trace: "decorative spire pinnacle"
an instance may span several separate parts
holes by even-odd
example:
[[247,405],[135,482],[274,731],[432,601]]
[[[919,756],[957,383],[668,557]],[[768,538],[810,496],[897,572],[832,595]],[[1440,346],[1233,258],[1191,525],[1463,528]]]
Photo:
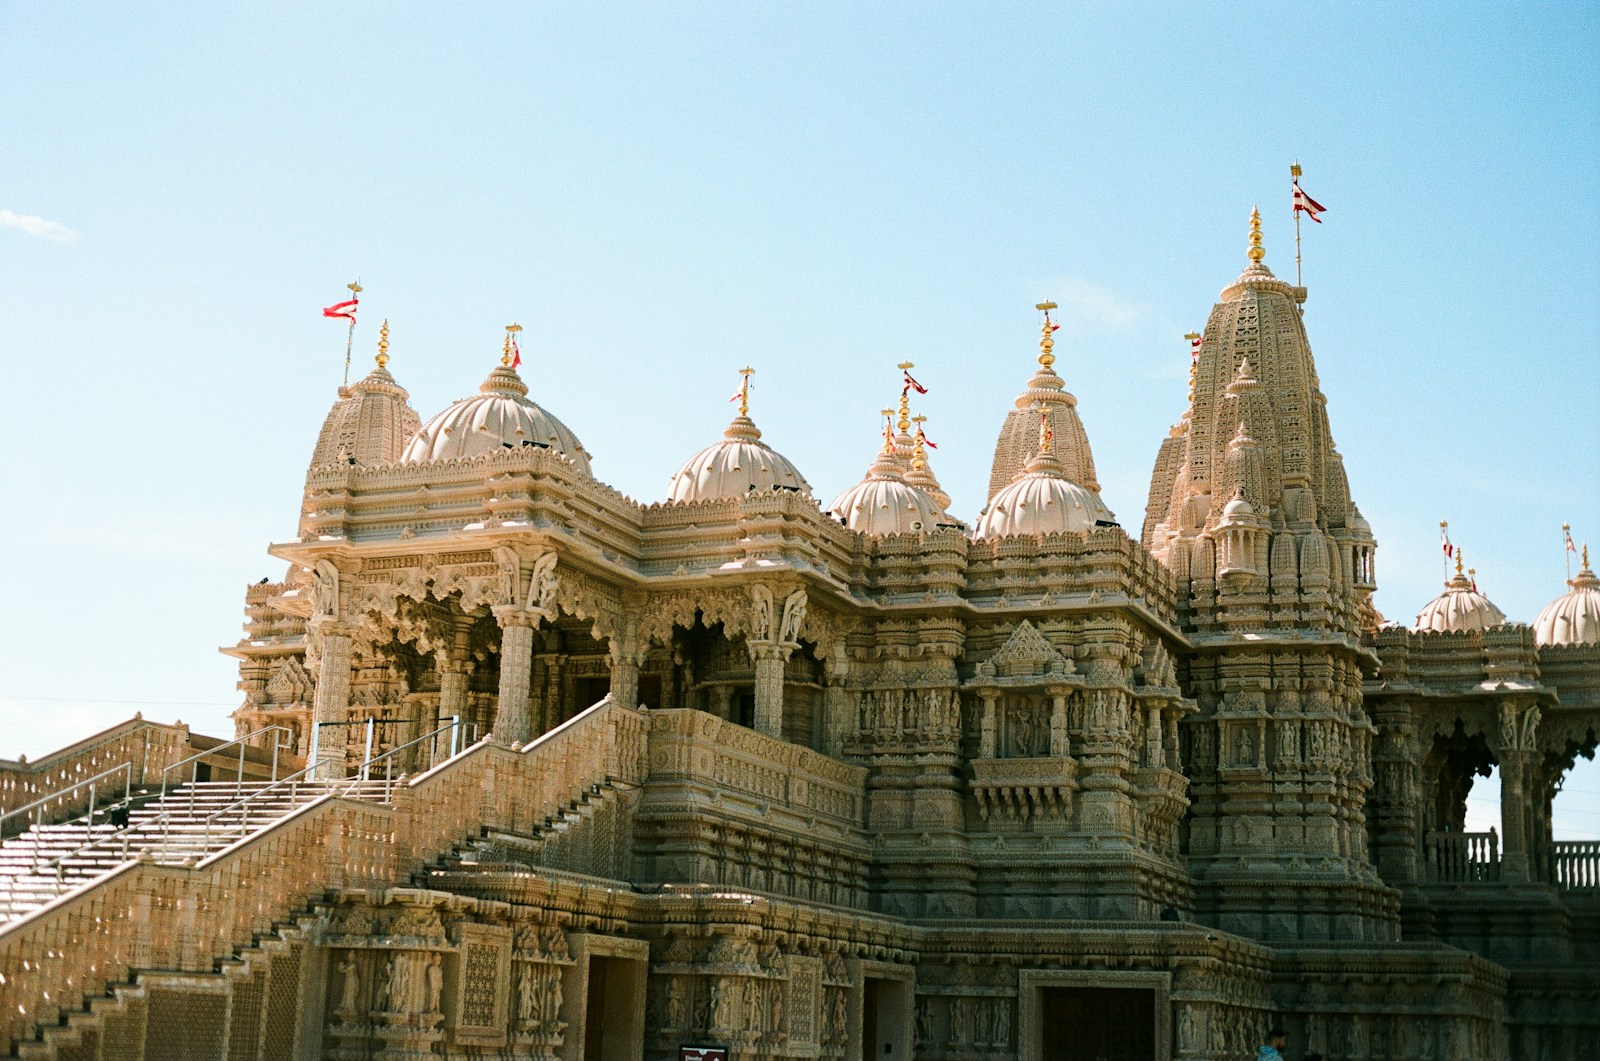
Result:
[[1255,264],[1259,265],[1263,261],[1265,253],[1262,241],[1261,224],[1259,211],[1254,205],[1251,213],[1248,258]]
[[378,346],[378,351],[375,358],[376,364],[381,368],[386,366],[390,359],[388,354],[389,340],[389,323],[386,318],[381,324]]
[[917,425],[914,437],[914,447],[911,467],[915,470],[923,470],[927,465],[925,445],[926,441],[924,431],[922,426],[928,417],[920,414],[910,419]]
[[1582,547],[1581,571],[1590,572],[1589,547],[1586,541]]
[[1039,449],[1039,454],[1048,454],[1052,453],[1053,433],[1050,427],[1048,412],[1042,407],[1039,411],[1040,422]]
[[1455,565],[1456,575],[1458,578],[1462,576],[1464,557],[1464,551],[1457,547],[1455,550]]
[[911,385],[909,378],[909,369],[916,366],[908,360],[902,362],[897,366],[906,376],[907,381],[903,386],[899,404],[898,421],[896,425],[900,433],[906,434],[910,427],[909,396]]
[[885,425],[883,430],[884,446],[881,452],[881,456],[892,457],[896,454],[893,418],[896,411],[892,408],[885,408],[881,412],[885,419]]
[[740,370],[741,382],[738,393],[739,407],[739,417],[747,417],[750,383],[750,377],[755,372],[753,368],[746,366]]
[[1199,332],[1191,332],[1185,334],[1184,338],[1189,341],[1191,348],[1191,362],[1189,372],[1189,380],[1188,399],[1190,406],[1194,404],[1198,365],[1202,336]]
[[520,349],[516,337],[523,329],[519,324],[513,323],[506,326],[506,336],[504,342],[501,362],[502,366],[509,368],[517,368],[520,364]]
[[1050,311],[1059,308],[1055,302],[1047,300],[1036,305],[1036,309],[1044,313],[1040,345],[1041,352],[1038,359],[1039,364],[1046,369],[1052,368],[1055,359],[1053,352],[1054,341],[1053,334],[1059,327],[1051,322]]

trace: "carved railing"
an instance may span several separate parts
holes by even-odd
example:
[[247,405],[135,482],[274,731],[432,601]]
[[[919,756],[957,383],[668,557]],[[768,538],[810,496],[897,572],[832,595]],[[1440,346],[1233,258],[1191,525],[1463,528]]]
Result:
[[651,712],[650,740],[651,776],[654,780],[700,782],[718,791],[735,794],[769,808],[786,810],[803,819],[825,819],[845,830],[864,828],[864,769],[844,763],[803,746],[768,736],[697,710],[677,709]]
[[1500,867],[1499,837],[1492,827],[1488,832],[1462,832],[1436,831],[1428,833],[1426,839],[1426,857],[1430,880],[1441,883],[1493,883],[1501,880]]
[[190,868],[134,860],[0,929],[0,974],[6,1006],[0,1007],[0,1051],[35,1035],[41,1026],[58,1022],[62,1010],[75,1011],[109,982],[126,982],[131,970],[152,968],[202,972],[330,888],[395,885],[483,825],[511,832],[553,811],[590,786],[612,780],[644,782],[647,716],[605,700],[518,751],[482,742],[399,788],[391,806],[326,795]]
[[1600,840],[1556,841],[1551,844],[1551,881],[1563,889],[1600,889]]
[[54,821],[84,813],[88,794],[82,791],[66,794],[81,781],[124,763],[133,764],[133,785],[143,784],[146,772],[156,777],[162,769],[188,752],[189,728],[152,722],[136,717],[32,762],[0,759],[0,814],[62,792],[62,800],[46,804],[44,820]]

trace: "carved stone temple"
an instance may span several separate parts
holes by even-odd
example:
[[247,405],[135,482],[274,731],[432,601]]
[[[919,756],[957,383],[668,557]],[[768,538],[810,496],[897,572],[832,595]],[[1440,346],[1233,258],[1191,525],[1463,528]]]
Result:
[[[341,391],[314,446],[294,538],[271,547],[288,574],[246,590],[237,744],[138,719],[34,764],[0,763],[7,818],[0,881],[0,1030],[19,1057],[60,1059],[533,1059],[678,1061],[681,1046],[724,1047],[728,1059],[1231,1061],[1251,1057],[1271,1024],[1331,1061],[1596,1058],[1600,1036],[1600,841],[1557,841],[1550,808],[1569,768],[1600,741],[1600,582],[1587,564],[1532,625],[1507,619],[1461,571],[1407,628],[1373,610],[1376,538],[1351,495],[1300,311],[1307,294],[1268,270],[1255,224],[1245,271],[1222,289],[1197,348],[1187,408],[1158,448],[1141,533],[1129,534],[1102,499],[1077,401],[1056,369],[1048,303],[1038,355],[1016,351],[1020,395],[1001,420],[986,508],[969,523],[949,512],[907,384],[861,481],[825,505],[750,418],[747,387],[731,425],[669,480],[666,501],[639,503],[614,491],[507,351],[473,395],[422,421],[387,365],[387,329],[372,372]],[[1504,793],[1498,828],[1466,831],[1466,792],[1495,767]]]

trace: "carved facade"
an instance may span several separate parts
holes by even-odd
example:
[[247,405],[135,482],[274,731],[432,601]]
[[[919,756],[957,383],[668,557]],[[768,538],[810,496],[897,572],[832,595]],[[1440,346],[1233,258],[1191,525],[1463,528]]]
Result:
[[[1330,1059],[1578,1058],[1600,1035],[1600,853],[1554,840],[1549,805],[1575,755],[1593,753],[1600,727],[1600,634],[1543,644],[1526,625],[1419,633],[1384,624],[1372,609],[1375,540],[1349,495],[1294,289],[1268,272],[1254,243],[1249,266],[1213,309],[1195,365],[1191,404],[1158,453],[1142,539],[1107,518],[1076,403],[1055,372],[1048,318],[1037,371],[1001,428],[987,516],[968,527],[950,516],[905,401],[867,480],[826,511],[746,416],[672,479],[673,502],[639,505],[593,479],[583,448],[504,363],[474,397],[421,424],[383,364],[335,405],[307,478],[298,539],[271,549],[291,566],[284,582],[250,587],[241,659],[240,733],[283,722],[327,777],[362,772],[375,756],[408,778],[373,829],[396,851],[384,871],[343,869],[314,885],[291,948],[305,969],[292,1026],[311,1057],[676,1058],[680,1043],[726,1045],[734,1058],[1047,1058],[1115,1016],[1125,1056],[1210,1061],[1250,1056],[1272,1023]],[[1492,846],[1463,831],[1465,789],[1490,764],[1501,768],[1508,816]],[[444,726],[484,741],[440,767],[420,753]],[[919,529],[900,531],[907,490]]]

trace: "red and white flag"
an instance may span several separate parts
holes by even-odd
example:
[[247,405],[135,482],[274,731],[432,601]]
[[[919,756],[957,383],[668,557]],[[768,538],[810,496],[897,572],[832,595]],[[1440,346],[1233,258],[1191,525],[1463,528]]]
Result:
[[1577,553],[1577,549],[1573,539],[1570,533],[1570,529],[1564,525],[1565,550],[1569,552]]
[[1195,360],[1199,357],[1203,340],[1202,337],[1197,335],[1191,341],[1191,355]]
[[337,303],[322,310],[322,315],[327,318],[343,319],[355,324],[358,303],[359,299],[353,298],[349,300]]
[[520,346],[514,334],[511,338],[511,346],[512,356],[511,367],[515,369],[521,366],[522,360],[520,354]]
[[914,389],[920,394],[924,395],[928,393],[927,388],[922,385],[910,375],[908,371],[903,370],[905,388]]
[[931,449],[937,449],[938,447],[936,443],[929,439],[923,434],[919,433],[919,438],[923,445]]
[[1455,548],[1448,536],[1447,524],[1441,522],[1441,545],[1443,553],[1447,557],[1453,558],[1455,553]]
[[1318,214],[1326,209],[1301,189],[1296,179],[1293,185],[1293,209],[1296,214],[1303,212],[1314,222],[1321,223]]

